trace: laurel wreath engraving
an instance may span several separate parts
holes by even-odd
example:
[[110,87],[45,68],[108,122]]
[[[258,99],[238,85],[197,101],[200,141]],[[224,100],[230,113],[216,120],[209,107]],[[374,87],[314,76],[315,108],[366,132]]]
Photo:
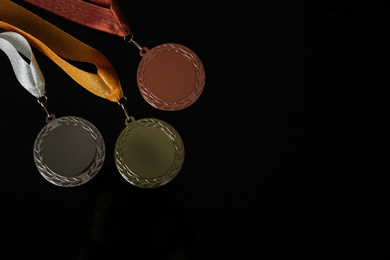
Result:
[[[120,173],[127,181],[136,186],[144,188],[153,188],[161,186],[172,180],[180,171],[184,161],[184,146],[181,138],[177,131],[170,125],[160,120],[151,118],[145,118],[133,122],[124,129],[118,138],[115,148],[115,159],[116,165]],[[147,127],[154,127],[159,128],[172,140],[175,150],[174,162],[172,164],[165,174],[157,178],[142,178],[131,170],[124,160],[124,152],[123,150],[126,139],[136,130],[140,128],[145,128]]]
[[[71,187],[78,186],[87,182],[97,174],[103,165],[105,156],[105,146],[103,138],[97,128],[92,124],[86,120],[78,117],[68,116],[56,119],[47,124],[38,135],[35,141],[33,154],[35,163],[38,170],[45,179],[58,186],[67,187]],[[96,152],[95,159],[88,169],[84,171],[77,176],[71,177],[66,177],[58,174],[52,170],[46,165],[43,153],[43,148],[45,140],[54,129],[63,125],[80,126],[87,131],[95,141],[96,147]]]
[[[137,82],[140,90],[142,94],[146,101],[154,107],[163,110],[170,111],[174,111],[183,109],[189,106],[196,101],[202,92],[205,84],[205,74],[202,62],[200,60],[190,49],[184,46],[177,44],[163,44],[153,48],[152,50],[148,51],[141,61],[138,68],[137,78]],[[196,74],[196,80],[194,88],[192,92],[188,97],[183,100],[174,102],[167,102],[159,98],[152,93],[148,87],[145,80],[146,72],[148,65],[153,58],[159,54],[172,51],[180,54],[189,60],[195,68]]]

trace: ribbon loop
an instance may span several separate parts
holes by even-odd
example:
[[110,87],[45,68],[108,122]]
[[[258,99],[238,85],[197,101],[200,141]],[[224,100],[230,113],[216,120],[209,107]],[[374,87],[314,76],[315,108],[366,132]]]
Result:
[[64,18],[90,28],[102,31],[122,37],[127,37],[130,33],[130,28],[125,15],[115,0],[55,0],[22,0],[28,3]]
[[[0,20],[0,28],[10,31],[17,32],[27,39],[31,46],[36,48],[62,68],[66,73],[87,90],[98,96],[114,102],[118,102],[123,97],[123,93],[118,76],[111,64],[104,55],[95,49],[85,44],[46,21],[11,1],[5,0],[0,0]],[[88,62],[97,66],[97,74],[84,71],[63,60],[65,59],[82,62]]]
[[[26,39],[21,36],[21,35],[14,32],[4,32],[0,34],[0,49],[4,51],[7,55],[10,61],[16,77],[21,85],[34,96],[38,98],[44,96],[45,92],[45,80],[41,72],[33,53],[29,44]],[[28,63],[24,60],[21,54],[25,56],[30,62]]]

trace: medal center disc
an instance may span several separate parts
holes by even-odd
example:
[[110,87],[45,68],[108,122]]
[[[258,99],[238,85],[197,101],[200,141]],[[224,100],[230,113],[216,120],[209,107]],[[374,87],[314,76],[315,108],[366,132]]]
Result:
[[43,146],[43,154],[45,162],[50,169],[62,176],[69,177],[77,176],[89,167],[95,159],[96,149],[95,141],[87,131],[81,127],[77,126],[64,125],[55,129],[47,136]]
[[146,84],[151,92],[157,97],[167,102],[176,102],[184,99],[191,94],[196,82],[196,71],[192,63],[187,58],[180,54],[172,51],[169,51],[155,56],[148,66],[147,73],[145,78]]
[[152,127],[148,127],[144,128],[140,128],[127,138],[124,144],[124,160],[132,172],[143,178],[156,178],[165,174],[174,162],[174,154],[175,148],[170,138],[163,131],[158,128]]

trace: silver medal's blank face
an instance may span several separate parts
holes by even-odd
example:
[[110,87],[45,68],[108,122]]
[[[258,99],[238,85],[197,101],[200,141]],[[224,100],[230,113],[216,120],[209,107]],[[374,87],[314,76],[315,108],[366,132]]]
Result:
[[49,168],[60,175],[68,177],[74,177],[88,168],[92,163],[96,154],[96,148],[94,140],[87,130],[78,126],[72,126],[64,125],[53,130],[47,137],[43,146],[43,154],[44,160]]
[[124,178],[132,184],[139,187],[148,188],[158,187],[167,183],[173,179],[181,169],[184,159],[184,147],[181,138],[175,129],[168,124],[160,120],[148,118],[130,123],[122,132],[117,141],[115,149],[115,156],[117,168]]
[[54,184],[67,187],[78,186],[90,180],[100,169],[104,161],[105,151],[104,142],[98,130],[89,122],[81,118],[75,117],[61,117],[50,122],[42,129],[37,138],[34,147],[34,157],[36,165],[39,171],[45,179]]

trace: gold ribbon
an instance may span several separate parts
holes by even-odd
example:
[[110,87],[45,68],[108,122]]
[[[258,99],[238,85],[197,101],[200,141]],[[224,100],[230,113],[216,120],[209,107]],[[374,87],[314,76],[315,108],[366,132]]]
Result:
[[[110,63],[105,56],[95,49],[83,43],[55,26],[20,6],[8,0],[0,0],[0,27],[6,30],[16,32],[20,34],[28,40],[29,44],[44,54],[59,66],[71,77],[78,83],[86,89],[98,96],[114,102],[118,102],[123,97],[123,93],[118,76]],[[84,71],[68,63],[64,59],[82,62],[88,62],[94,64],[97,68],[97,74]]]

